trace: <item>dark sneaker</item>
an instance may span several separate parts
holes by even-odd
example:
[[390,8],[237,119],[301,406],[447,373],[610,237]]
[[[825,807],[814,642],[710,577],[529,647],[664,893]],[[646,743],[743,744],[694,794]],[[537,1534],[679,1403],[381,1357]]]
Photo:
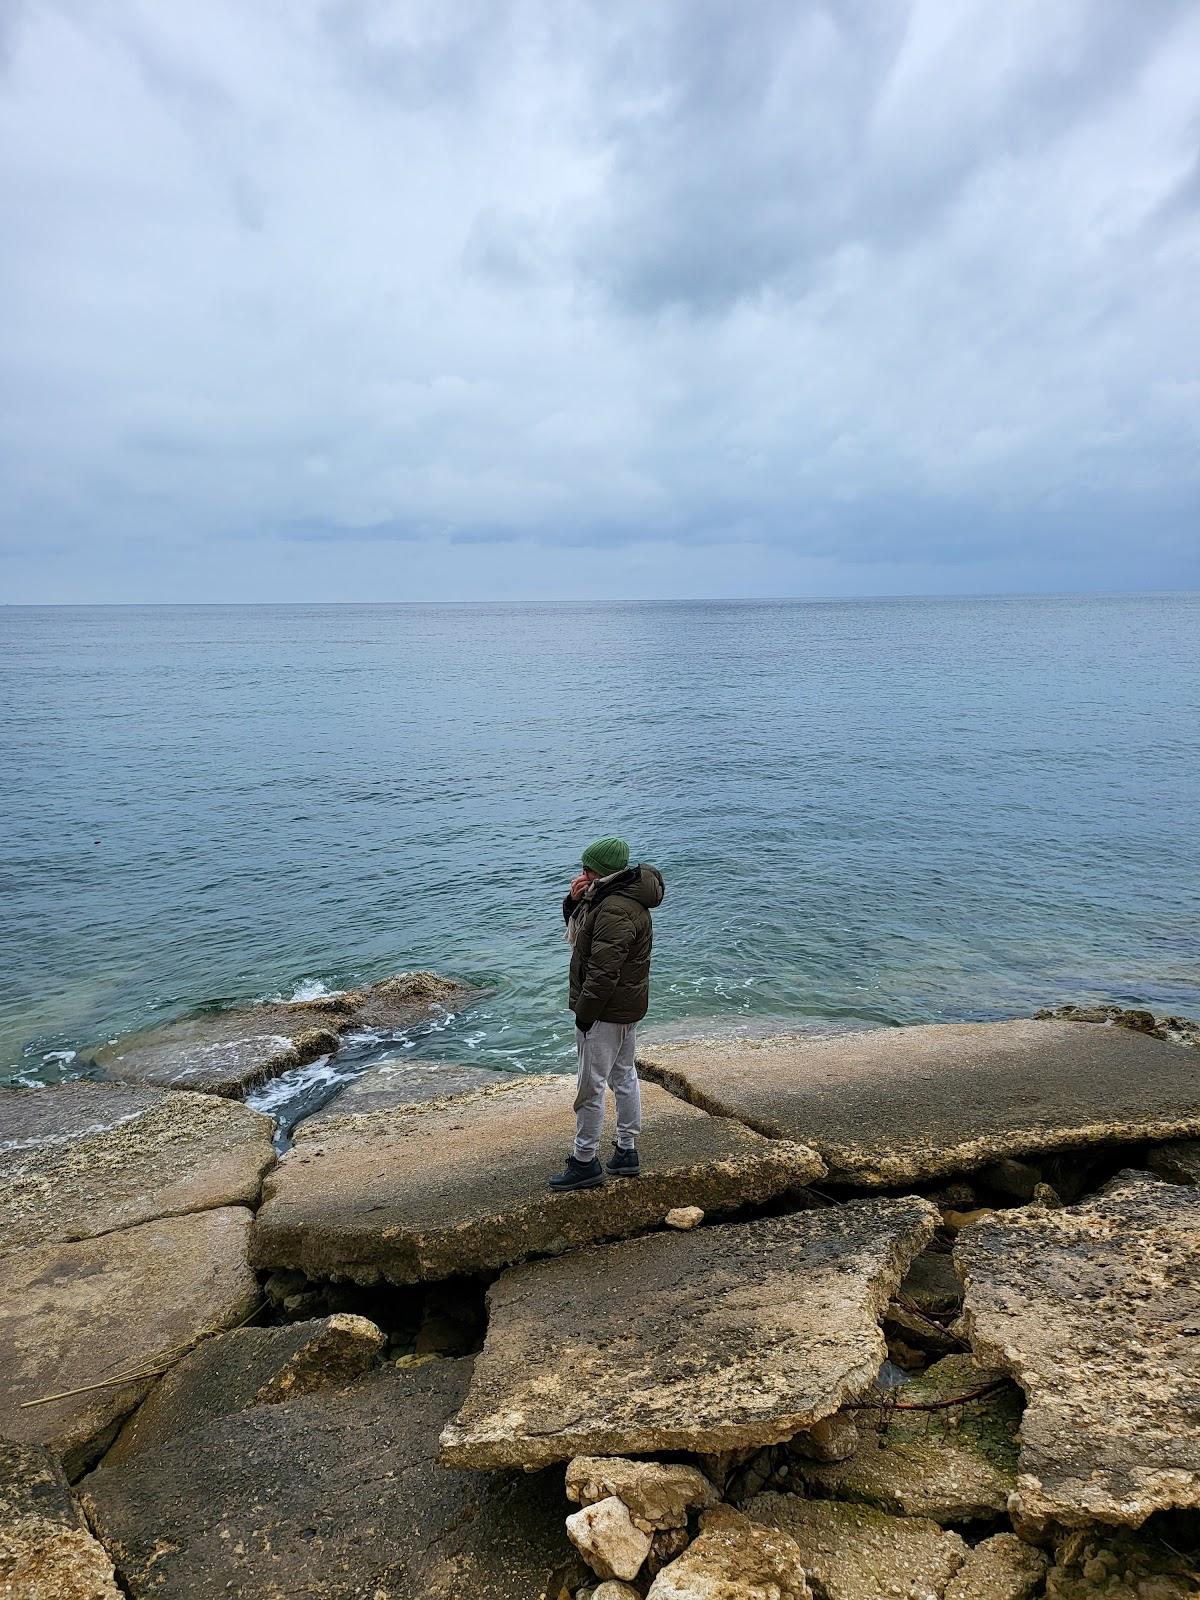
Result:
[[559,1192],[593,1188],[604,1185],[604,1176],[598,1158],[594,1158],[589,1162],[580,1162],[572,1154],[567,1157],[565,1169],[549,1179],[549,1187]]
[[606,1171],[612,1175],[629,1178],[635,1178],[640,1176],[639,1154],[636,1148],[625,1149],[614,1144],[612,1156],[606,1164]]

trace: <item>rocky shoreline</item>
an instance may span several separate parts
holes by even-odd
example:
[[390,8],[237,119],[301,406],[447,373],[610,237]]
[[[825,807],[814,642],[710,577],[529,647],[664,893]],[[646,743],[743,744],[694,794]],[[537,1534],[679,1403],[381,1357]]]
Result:
[[7,1600],[317,1600],[1077,1600],[1197,1600],[1200,1571],[1200,1029],[1186,1019],[1072,1006],[1028,1020],[888,1029],[834,1038],[675,1042],[645,1049],[644,1178],[570,1196],[544,1188],[570,1134],[570,1087],[561,1076],[512,1080],[466,1067],[375,1068],[298,1130],[293,1149],[277,1157],[271,1120],[238,1101],[255,1084],[330,1049],[365,1018],[413,1020],[464,992],[432,974],[408,974],[330,1001],[216,1013],[88,1052],[97,1081],[0,1091],[0,1594]]

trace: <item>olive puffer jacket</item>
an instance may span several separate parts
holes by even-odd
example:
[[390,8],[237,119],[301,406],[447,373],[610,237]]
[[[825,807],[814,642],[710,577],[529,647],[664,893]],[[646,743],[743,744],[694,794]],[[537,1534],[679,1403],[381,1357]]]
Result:
[[[648,1011],[652,937],[651,909],[661,904],[665,891],[662,875],[652,866],[641,864],[632,866],[595,889],[585,902],[573,948],[570,968],[569,1003],[579,1026],[585,1029],[597,1021],[633,1023],[642,1019]],[[562,907],[566,921],[580,906],[567,895]]]

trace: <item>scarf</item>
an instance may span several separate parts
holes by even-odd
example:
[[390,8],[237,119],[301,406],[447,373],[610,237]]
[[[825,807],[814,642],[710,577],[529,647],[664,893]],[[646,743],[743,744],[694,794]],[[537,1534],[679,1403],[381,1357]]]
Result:
[[622,876],[626,868],[594,881],[576,906],[566,924],[564,932],[564,939],[573,948],[576,943],[586,913],[599,890],[612,882],[616,878]]

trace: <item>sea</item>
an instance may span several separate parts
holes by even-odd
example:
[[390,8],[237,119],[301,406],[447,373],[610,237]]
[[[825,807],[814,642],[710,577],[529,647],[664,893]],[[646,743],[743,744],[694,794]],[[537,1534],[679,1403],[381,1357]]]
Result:
[[374,1060],[397,1055],[526,1073],[569,1068],[573,1055],[560,901],[588,840],[615,833],[664,874],[668,893],[656,917],[652,1026],[666,1032],[841,1028],[1026,1015],[1047,1004],[1102,1001],[1200,1016],[1200,594],[599,604],[345,605],[0,608],[0,1078],[38,1084],[80,1073],[87,1046],[203,1008],[334,990],[411,968],[470,979],[477,998],[400,1036],[373,1036],[263,1092],[260,1103],[292,1115]]

